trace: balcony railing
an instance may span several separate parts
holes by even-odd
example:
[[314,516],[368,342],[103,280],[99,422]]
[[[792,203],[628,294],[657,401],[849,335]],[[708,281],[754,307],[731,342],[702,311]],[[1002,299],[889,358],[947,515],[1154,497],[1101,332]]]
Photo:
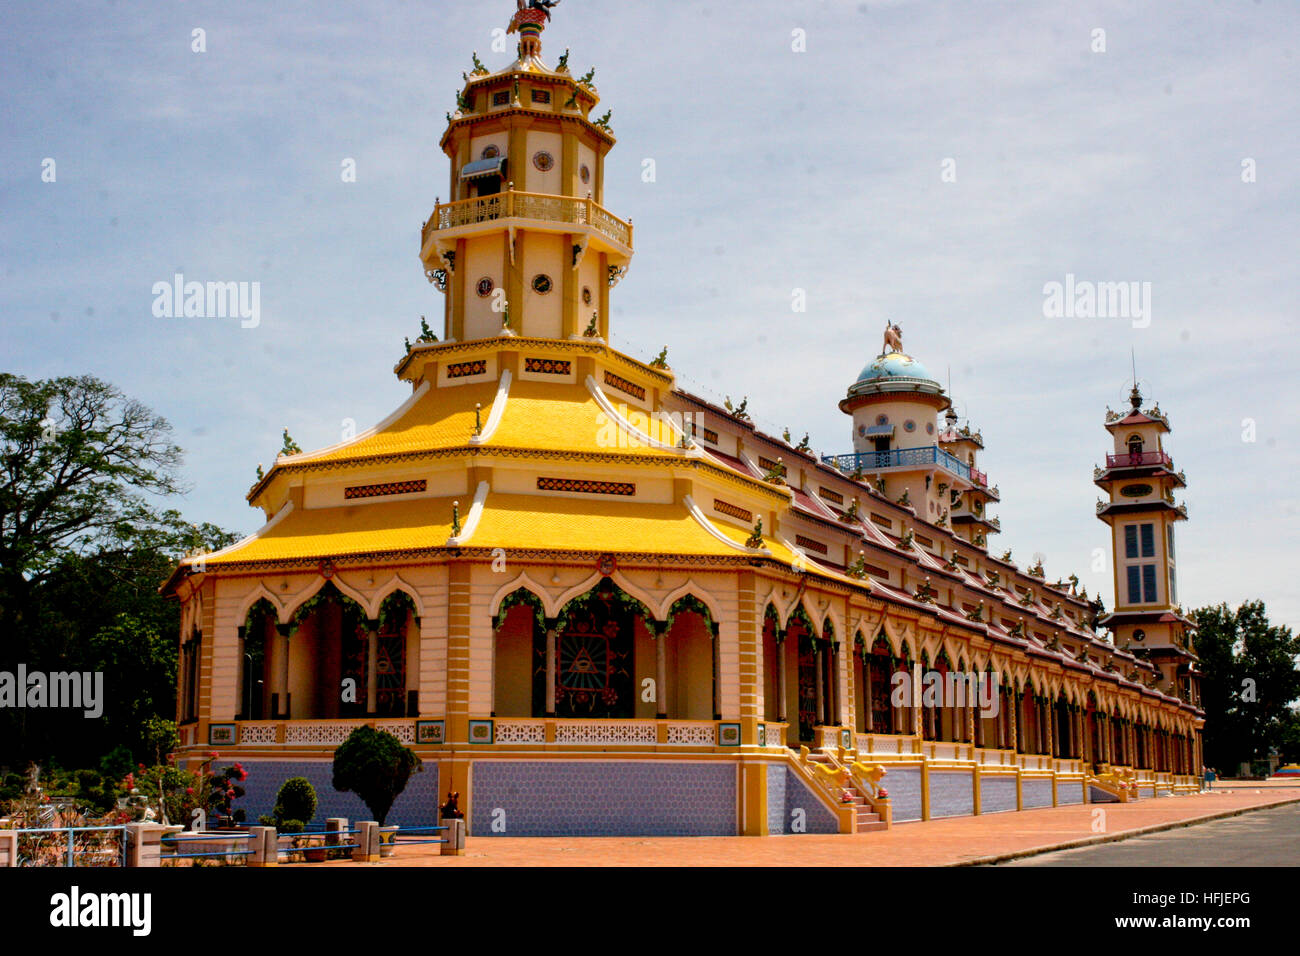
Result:
[[522,219],[592,227],[623,247],[632,248],[633,225],[615,216],[592,199],[508,190],[494,195],[479,197],[438,205],[422,229],[422,241],[426,242],[434,232],[503,219]]
[[1117,468],[1161,465],[1172,468],[1172,460],[1167,454],[1161,451],[1151,451],[1134,453],[1106,454],[1107,468]]
[[987,486],[987,476],[982,472],[964,463],[949,453],[935,446],[853,453],[834,456],[823,456],[822,463],[837,465],[841,471],[853,472],[859,469],[869,472],[892,468],[936,465],[968,481],[980,486]]

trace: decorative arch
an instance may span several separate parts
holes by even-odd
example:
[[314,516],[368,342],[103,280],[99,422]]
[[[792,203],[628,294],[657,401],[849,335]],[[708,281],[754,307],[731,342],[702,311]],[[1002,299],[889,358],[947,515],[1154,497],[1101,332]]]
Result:
[[246,623],[249,614],[254,605],[262,601],[268,602],[275,611],[277,623],[283,624],[288,622],[285,606],[278,596],[268,589],[264,583],[259,581],[257,585],[241,602],[235,619],[242,624]]
[[594,592],[606,578],[620,591],[637,602],[642,608],[644,616],[647,620],[655,620],[652,610],[658,603],[650,594],[627,579],[618,571],[608,576],[595,572],[582,582],[566,590],[554,600],[553,605],[556,609],[555,617],[563,616],[576,601]]
[[425,609],[418,588],[406,580],[399,574],[394,574],[388,581],[375,591],[372,600],[372,605],[368,609],[372,617],[378,617],[384,602],[395,592],[402,591],[411,599],[416,616],[421,618],[425,617]]
[[711,607],[700,598],[692,590],[683,593],[669,604],[665,602],[666,612],[663,616],[664,630],[669,630],[677,614],[685,612],[697,613],[711,629],[717,627],[718,619]]
[[299,624],[305,608],[309,610],[316,606],[318,596],[328,588],[332,588],[339,596],[357,606],[365,617],[370,618],[368,602],[362,594],[335,576],[331,578],[319,577],[295,596],[292,603],[282,611],[282,623],[293,625]]
[[693,609],[712,624],[720,621],[721,615],[715,597],[692,580],[689,580],[669,593],[659,605],[659,616],[666,621],[670,620],[677,605],[685,601],[693,602],[699,607]]

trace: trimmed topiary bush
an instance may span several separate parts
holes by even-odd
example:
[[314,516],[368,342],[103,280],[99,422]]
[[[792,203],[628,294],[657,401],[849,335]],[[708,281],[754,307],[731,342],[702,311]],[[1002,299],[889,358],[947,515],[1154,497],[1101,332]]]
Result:
[[364,802],[381,826],[385,824],[387,815],[396,799],[404,789],[412,773],[424,770],[420,758],[392,734],[362,725],[356,729],[335,752],[332,783],[339,792],[354,792]]
[[278,792],[275,805],[271,815],[259,817],[259,821],[262,825],[273,826],[284,832],[300,832],[305,829],[315,815],[317,806],[317,798],[314,788],[306,778],[297,777],[286,780]]

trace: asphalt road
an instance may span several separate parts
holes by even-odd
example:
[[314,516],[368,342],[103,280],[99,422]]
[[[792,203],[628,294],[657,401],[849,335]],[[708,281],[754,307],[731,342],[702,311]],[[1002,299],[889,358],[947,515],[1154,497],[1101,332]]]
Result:
[[1042,854],[1001,864],[1005,866],[1106,867],[1195,866],[1213,867],[1236,866],[1300,866],[1300,804],[1293,803],[1283,807],[1249,812],[1234,817],[1098,845]]

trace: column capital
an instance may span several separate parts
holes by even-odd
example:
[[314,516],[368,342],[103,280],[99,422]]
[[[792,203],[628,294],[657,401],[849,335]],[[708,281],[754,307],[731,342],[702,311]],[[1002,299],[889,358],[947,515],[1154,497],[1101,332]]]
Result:
[[291,636],[291,624],[286,624],[277,622],[275,626],[278,634],[283,637],[287,638]]
[[366,621],[366,627],[369,632],[377,632],[380,627],[380,622],[378,618],[368,618]]

